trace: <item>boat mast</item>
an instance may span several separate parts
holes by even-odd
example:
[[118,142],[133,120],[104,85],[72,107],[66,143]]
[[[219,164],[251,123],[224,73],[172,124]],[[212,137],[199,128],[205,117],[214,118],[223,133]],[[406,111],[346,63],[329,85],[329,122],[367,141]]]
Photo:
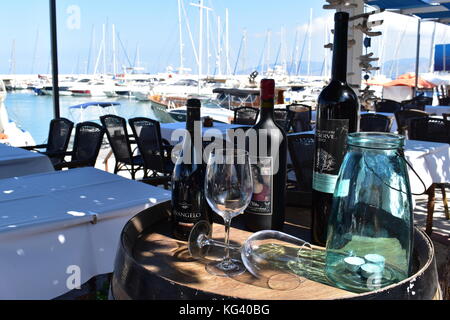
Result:
[[231,71],[230,60],[229,61],[230,55],[229,57],[230,52],[229,41],[229,11],[227,7],[226,9],[226,53],[227,71],[227,75],[230,75]]
[[308,78],[311,74],[311,56],[312,38],[312,30],[313,10],[311,7],[310,12],[310,18],[309,29],[309,33],[308,38],[309,36],[308,45],[308,59],[307,72]]
[[116,53],[116,39],[115,24],[112,24],[112,41],[113,59],[113,75],[115,76],[117,73]]
[[222,75],[221,62],[221,55],[222,51],[221,44],[221,17],[219,16],[217,17],[218,21],[218,45],[217,62],[218,74],[221,75]]
[[103,42],[102,40],[103,46],[103,75],[106,75],[107,71],[106,70],[107,65],[106,64],[106,26],[107,25],[103,24]]
[[183,49],[184,49],[182,29],[182,25],[181,0],[178,0],[178,9],[179,31],[179,35],[180,55],[180,63],[179,72],[181,75],[184,71],[184,54]]

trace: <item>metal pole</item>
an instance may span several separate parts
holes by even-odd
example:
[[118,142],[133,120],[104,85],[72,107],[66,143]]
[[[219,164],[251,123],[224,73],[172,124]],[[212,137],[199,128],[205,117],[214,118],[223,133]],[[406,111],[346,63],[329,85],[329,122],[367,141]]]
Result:
[[55,119],[60,117],[60,107],[59,94],[58,61],[57,36],[57,29],[56,6],[56,0],[49,0],[50,12],[51,44],[52,66],[53,95],[54,115]]
[[415,82],[415,86],[413,92],[413,97],[415,97],[417,93],[418,88],[419,74],[419,67],[420,49],[421,29],[421,19],[418,19],[418,24],[417,39],[417,43],[416,62],[415,76],[416,76]]

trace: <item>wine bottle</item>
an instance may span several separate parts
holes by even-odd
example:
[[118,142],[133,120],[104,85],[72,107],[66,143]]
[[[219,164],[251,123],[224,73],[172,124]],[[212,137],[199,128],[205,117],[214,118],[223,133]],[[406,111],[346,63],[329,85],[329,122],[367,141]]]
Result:
[[254,232],[262,230],[275,230],[282,231],[285,219],[285,207],[287,176],[287,138],[284,129],[275,122],[274,117],[275,81],[270,79],[264,79],[261,83],[261,105],[260,120],[252,129],[248,130],[246,135],[247,147],[252,165],[252,174],[254,186],[254,194],[251,202],[244,214],[244,218],[247,229]]
[[184,140],[183,147],[174,169],[172,180],[172,224],[173,234],[176,239],[183,241],[187,241],[193,226],[198,222],[204,220],[208,221],[212,223],[211,211],[205,198],[204,190],[205,168],[203,163],[202,152],[203,149],[200,117],[201,111],[201,102],[197,99],[190,99],[187,103],[187,118],[186,127],[187,135]]
[[349,14],[345,12],[338,12],[335,16],[335,27],[333,53],[332,76],[331,83],[319,94],[318,103],[316,133],[316,147],[313,178],[312,230],[312,243],[325,247],[327,239],[327,230],[333,197],[339,172],[346,152],[346,143],[348,134],[359,130],[359,104],[357,95],[347,83],[347,66],[348,32]]

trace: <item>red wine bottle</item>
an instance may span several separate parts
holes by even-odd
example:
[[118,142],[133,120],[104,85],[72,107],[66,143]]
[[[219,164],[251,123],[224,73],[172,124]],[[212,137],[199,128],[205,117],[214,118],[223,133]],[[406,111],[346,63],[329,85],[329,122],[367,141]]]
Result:
[[247,229],[254,232],[262,230],[275,230],[282,231],[285,219],[285,207],[287,176],[287,139],[286,134],[283,128],[275,122],[274,115],[275,87],[275,80],[265,79],[261,81],[261,104],[260,121],[251,129],[247,131],[247,148],[249,152],[252,165],[254,192],[252,200],[245,212],[244,217]]
[[212,223],[211,211],[207,203],[204,192],[205,167],[203,163],[202,152],[203,149],[200,116],[201,112],[201,102],[197,99],[190,99],[187,103],[187,116],[186,129],[188,134],[184,140],[184,145],[175,167],[172,179],[172,224],[173,234],[176,239],[183,241],[187,241],[194,225],[200,221],[205,220]]
[[333,53],[332,76],[331,82],[321,93],[318,100],[316,135],[316,149],[314,165],[313,184],[312,229],[312,241],[315,245],[326,246],[327,236],[328,220],[331,211],[333,194],[335,189],[339,171],[346,153],[346,143],[348,134],[358,131],[359,125],[359,104],[357,95],[347,83],[347,66],[348,32],[349,14],[345,12],[338,12],[335,16],[335,27]]

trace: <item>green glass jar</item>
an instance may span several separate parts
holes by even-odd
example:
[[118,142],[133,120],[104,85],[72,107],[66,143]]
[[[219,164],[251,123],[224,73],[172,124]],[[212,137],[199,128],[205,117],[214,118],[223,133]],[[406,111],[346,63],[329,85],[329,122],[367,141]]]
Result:
[[329,221],[326,260],[326,275],[337,287],[357,293],[368,292],[399,282],[407,278],[410,274],[413,234],[413,211],[412,198],[406,161],[404,157],[404,136],[384,133],[355,133],[348,136],[348,151],[341,169],[333,199],[332,213]]

